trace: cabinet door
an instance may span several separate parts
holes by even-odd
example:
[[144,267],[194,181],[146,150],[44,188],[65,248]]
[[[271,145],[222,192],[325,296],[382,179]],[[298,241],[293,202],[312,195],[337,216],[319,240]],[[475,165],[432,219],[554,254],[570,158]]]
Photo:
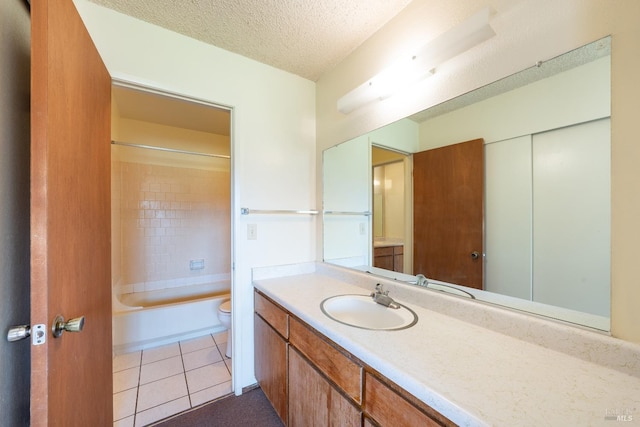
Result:
[[287,421],[287,342],[277,333],[259,316],[254,314],[255,375],[258,383],[281,419],[286,425]]
[[394,271],[397,272],[404,272],[404,260],[403,253],[399,253],[401,254],[395,254],[394,257]]
[[289,359],[289,423],[290,427],[325,426],[333,426],[337,427],[348,426],[361,426],[361,411],[353,405],[341,394],[321,375],[311,365],[301,354],[290,346]]
[[[378,424],[383,427],[411,427],[415,426],[428,427],[451,426],[456,425],[432,408],[425,404],[420,402],[413,404],[399,393],[403,393],[406,397],[409,393],[396,387],[397,391],[392,390],[390,386],[384,383],[377,377],[367,373],[365,379],[365,411],[368,417],[370,417]],[[415,405],[420,405],[420,409]]]

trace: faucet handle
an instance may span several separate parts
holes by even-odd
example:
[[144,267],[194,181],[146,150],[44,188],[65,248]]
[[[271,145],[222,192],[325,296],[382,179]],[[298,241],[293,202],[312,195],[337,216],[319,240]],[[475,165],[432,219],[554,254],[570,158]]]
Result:
[[375,292],[386,296],[387,294],[388,296],[389,292],[388,290],[385,291],[382,284],[378,283],[376,286],[375,290],[377,291]]

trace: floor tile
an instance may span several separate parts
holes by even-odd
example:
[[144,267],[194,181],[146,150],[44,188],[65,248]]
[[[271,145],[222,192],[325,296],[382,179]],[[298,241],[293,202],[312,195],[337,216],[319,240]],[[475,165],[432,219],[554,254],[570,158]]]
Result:
[[140,385],[145,384],[175,375],[183,373],[184,371],[182,359],[180,356],[173,357],[142,365],[140,375]]
[[227,381],[222,383],[190,394],[191,404],[194,407],[208,402],[224,396],[228,395],[232,393],[231,385],[231,381]]
[[184,374],[180,374],[139,386],[137,411],[142,411],[188,395],[185,378]]
[[135,425],[136,427],[141,426],[145,426],[151,423],[184,411],[190,409],[189,397],[183,397],[178,399],[162,404],[136,414]]
[[113,427],[129,427],[146,425],[222,397],[232,393],[231,379],[232,359],[225,357],[227,331],[218,334],[205,336],[151,349],[116,356],[113,360],[114,418]]
[[227,357],[226,354],[226,344],[224,343],[217,345],[217,347],[219,351],[223,358],[224,359],[229,359],[228,355]]
[[140,366],[141,362],[141,351],[135,351],[137,352],[123,354],[115,356],[113,360],[113,372],[117,372],[122,370],[131,368],[136,366]]
[[135,367],[113,373],[113,392],[116,393],[133,388],[137,388],[139,382],[140,372],[140,366]]
[[213,335],[214,340],[217,345],[221,345],[222,344],[226,345],[228,331],[224,331]]
[[138,391],[137,388],[117,393],[114,394],[113,409],[113,419],[117,421],[123,419],[127,417],[135,414],[136,408],[136,400]]
[[114,421],[113,426],[114,427],[133,427],[134,425],[134,417],[133,415],[126,418],[116,421]]
[[180,346],[182,354],[188,353],[206,348],[215,346],[215,343],[211,335],[208,335],[194,339],[180,342]]
[[142,364],[146,364],[176,356],[180,356],[180,350],[178,342],[167,345],[144,350],[142,354]]
[[211,347],[189,353],[183,355],[184,367],[186,371],[192,370],[200,367],[221,361],[222,357],[220,353],[216,347]]
[[193,393],[219,384],[231,380],[231,376],[225,365],[222,361],[217,363],[198,368],[190,371],[186,373],[189,392]]

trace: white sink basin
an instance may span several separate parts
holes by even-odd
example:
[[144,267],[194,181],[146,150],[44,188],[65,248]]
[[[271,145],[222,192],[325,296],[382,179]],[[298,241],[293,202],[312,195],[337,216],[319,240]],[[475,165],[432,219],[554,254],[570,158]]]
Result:
[[321,304],[321,309],[325,315],[338,322],[363,329],[380,330],[394,330],[405,329],[410,327],[417,323],[418,319],[417,315],[409,308],[400,304],[400,308],[396,309],[384,306],[374,302],[371,296],[367,295],[353,295],[340,295],[327,298]]

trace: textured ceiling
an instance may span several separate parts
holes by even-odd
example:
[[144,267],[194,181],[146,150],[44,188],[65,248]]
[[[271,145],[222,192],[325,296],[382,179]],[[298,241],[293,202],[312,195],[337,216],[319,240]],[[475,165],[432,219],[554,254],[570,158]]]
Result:
[[411,0],[143,0],[89,0],[92,2],[145,21],[202,41],[314,81],[318,80],[322,74],[335,66],[411,2]]

